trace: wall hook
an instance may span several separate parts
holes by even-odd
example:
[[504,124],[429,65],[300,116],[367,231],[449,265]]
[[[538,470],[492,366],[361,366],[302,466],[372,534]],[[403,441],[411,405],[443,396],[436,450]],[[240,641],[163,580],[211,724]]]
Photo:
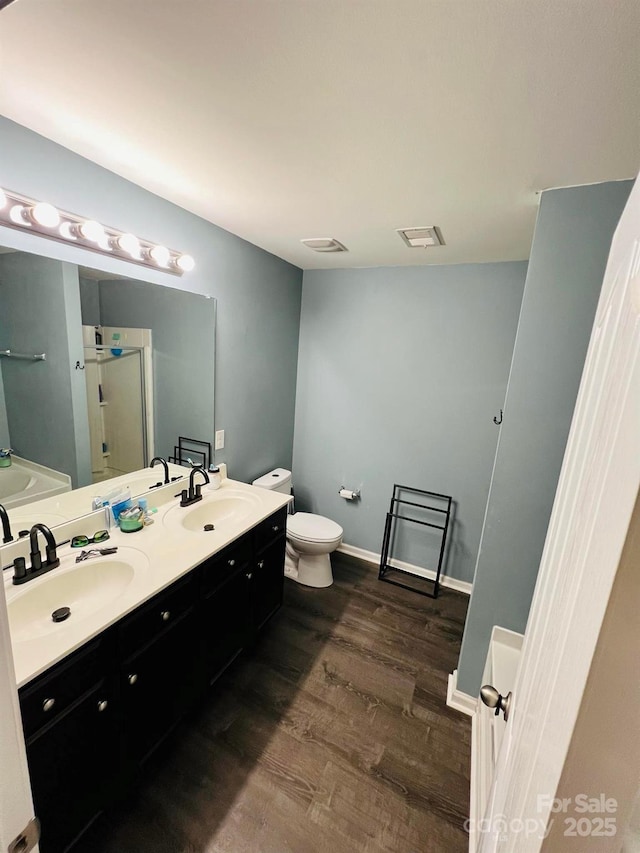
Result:
[[503,420],[503,411],[504,410],[500,409],[500,412],[499,421],[498,418],[494,416],[493,421],[496,425],[501,425],[501,424]]
[[85,365],[83,365],[81,366],[79,359],[77,362],[76,360],[75,369],[78,370],[83,370],[85,369]]

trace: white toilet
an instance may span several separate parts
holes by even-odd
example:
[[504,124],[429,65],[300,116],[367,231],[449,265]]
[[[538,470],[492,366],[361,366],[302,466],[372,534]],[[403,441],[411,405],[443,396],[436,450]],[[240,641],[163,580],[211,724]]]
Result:
[[[332,570],[329,555],[338,548],[342,541],[343,531],[341,526],[328,518],[310,513],[298,512],[287,517],[287,543],[285,563],[285,576],[304,585],[319,588],[330,586],[333,582]],[[278,468],[253,481],[252,485],[277,491],[286,494],[291,494],[291,472],[285,469]]]

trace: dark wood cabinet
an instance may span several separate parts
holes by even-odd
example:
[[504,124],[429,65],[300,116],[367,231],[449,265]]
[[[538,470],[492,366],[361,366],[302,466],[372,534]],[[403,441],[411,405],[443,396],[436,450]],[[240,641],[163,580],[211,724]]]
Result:
[[42,823],[41,853],[63,853],[89,824],[115,797],[124,795],[147,759],[204,692],[255,637],[257,633],[282,604],[286,513],[283,509],[138,608],[88,644],[20,690],[20,701],[36,812]]
[[244,564],[234,570],[216,590],[202,602],[202,654],[207,682],[210,686],[240,653],[245,648],[248,638],[250,622],[249,618],[248,564]]
[[283,598],[285,543],[285,538],[281,535],[256,555],[250,578],[250,601],[253,634],[259,631],[281,606]]
[[[95,643],[92,648],[73,656],[72,666],[63,666],[39,681],[31,692],[26,691],[24,706],[28,707],[27,718],[34,730],[26,741],[33,796],[42,829],[40,848],[44,853],[66,849],[100,812],[113,794],[119,768],[117,714],[113,680],[106,675],[88,688],[82,676],[94,672],[99,650]],[[75,696],[70,696],[70,686],[75,688]],[[34,722],[39,712],[41,726]]]
[[123,620],[116,629],[120,654],[119,684],[124,752],[123,762],[131,774],[135,772],[190,707],[200,692],[202,684],[201,665],[197,654],[198,630],[197,602],[198,586],[194,572],[184,577],[143,605]]

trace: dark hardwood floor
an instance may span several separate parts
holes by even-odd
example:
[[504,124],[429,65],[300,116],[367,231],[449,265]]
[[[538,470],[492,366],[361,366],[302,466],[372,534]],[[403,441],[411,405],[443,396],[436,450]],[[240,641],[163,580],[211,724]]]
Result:
[[378,581],[374,567],[334,554],[335,585],[326,590],[314,590],[286,581],[285,605],[267,629],[255,651],[236,662],[213,689],[210,699],[178,729],[149,769],[145,781],[128,801],[101,818],[74,848],[74,853],[291,853],[463,853],[469,844],[463,825],[469,811],[470,718],[446,708],[447,675],[456,667],[468,598],[445,588],[436,601]]

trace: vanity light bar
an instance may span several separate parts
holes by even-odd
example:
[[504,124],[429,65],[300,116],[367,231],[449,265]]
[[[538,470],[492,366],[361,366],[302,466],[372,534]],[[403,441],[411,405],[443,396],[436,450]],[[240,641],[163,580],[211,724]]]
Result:
[[85,219],[74,214],[59,210],[49,203],[35,200],[5,189],[0,188],[0,225],[30,231],[39,235],[65,243],[74,243],[89,250],[181,276],[195,267],[194,259],[189,255],[180,253],[102,224],[94,220]]

